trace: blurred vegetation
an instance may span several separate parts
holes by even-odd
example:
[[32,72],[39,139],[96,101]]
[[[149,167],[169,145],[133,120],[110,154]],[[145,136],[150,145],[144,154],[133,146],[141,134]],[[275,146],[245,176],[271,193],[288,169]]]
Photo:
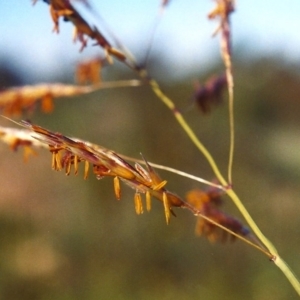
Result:
[[[99,182],[91,175],[87,181],[83,181],[83,172],[76,177],[53,172],[50,167],[50,154],[42,150],[26,164],[22,162],[22,153],[11,153],[5,145],[1,145],[0,176],[0,291],[1,299],[43,300],[94,299],[207,299],[245,299],[265,300],[296,299],[296,295],[282,274],[260,253],[239,241],[232,244],[210,244],[206,239],[194,237],[195,217],[185,211],[177,211],[177,218],[172,218],[170,225],[166,227],[162,205],[154,200],[152,212],[137,216],[134,211],[133,192],[124,185],[121,201],[115,201],[112,180],[104,179]],[[234,169],[234,186],[246,206],[265,234],[275,245],[296,273],[300,274],[299,255],[299,233],[300,157],[299,152],[300,138],[300,76],[295,66],[280,61],[278,57],[245,61],[241,59],[235,62],[236,100],[236,151]],[[82,97],[55,100],[55,110],[51,115],[35,114],[22,117],[47,128],[93,142],[126,155],[139,158],[140,152],[150,161],[170,166],[212,180],[213,175],[208,165],[179,127],[171,114],[146,86],[141,87],[104,90]],[[228,158],[228,117],[225,92],[223,103],[209,115],[202,115],[193,101],[193,83],[195,79],[202,81],[223,69],[216,66],[201,76],[195,73],[174,81],[163,80],[170,76],[160,62],[153,60],[151,67],[162,80],[163,89],[175,102],[225,172]],[[198,183],[164,172],[159,172],[168,182],[168,189],[182,196],[189,190],[196,187],[205,188]],[[8,65],[1,64],[0,85],[4,87],[25,83]],[[132,78],[131,74],[115,67],[104,71],[106,80]],[[224,209],[239,218],[239,214],[228,200]],[[12,126],[7,120],[1,120],[1,124]]]

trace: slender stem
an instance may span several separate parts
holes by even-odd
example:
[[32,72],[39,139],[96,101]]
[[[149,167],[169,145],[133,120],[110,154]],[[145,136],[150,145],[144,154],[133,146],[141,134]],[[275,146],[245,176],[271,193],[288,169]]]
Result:
[[233,80],[231,72],[227,72],[228,91],[229,97],[229,114],[230,144],[229,151],[228,172],[228,181],[231,186],[232,184],[232,170],[233,166],[234,150],[235,140],[234,111],[234,101],[233,84]]
[[227,17],[222,21],[221,28],[221,52],[223,60],[226,70],[226,77],[228,89],[229,101],[229,118],[230,140],[229,152],[228,169],[228,181],[231,186],[232,184],[232,172],[234,153],[235,139],[234,116],[234,83],[232,70],[231,49],[231,40],[230,27],[229,18]]

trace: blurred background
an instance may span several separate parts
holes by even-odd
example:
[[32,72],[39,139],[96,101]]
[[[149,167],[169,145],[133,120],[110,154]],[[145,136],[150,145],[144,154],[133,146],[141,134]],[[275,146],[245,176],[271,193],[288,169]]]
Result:
[[[0,299],[54,299],[207,299],[298,299],[296,294],[280,271],[262,254],[239,241],[227,244],[213,244],[194,235],[195,218],[187,211],[176,211],[177,215],[166,227],[162,205],[154,200],[152,211],[139,216],[134,213],[133,191],[123,185],[122,201],[115,201],[112,179],[98,181],[92,176],[86,181],[80,175],[67,177],[61,172],[51,171],[51,155],[42,149],[27,164],[23,162],[22,149],[13,154],[5,144],[0,144]],[[236,13],[232,14],[235,91],[236,143],[233,175],[234,187],[256,222],[296,273],[300,274],[299,200],[300,192],[300,73],[299,1],[252,3],[238,0]],[[210,37],[218,24],[205,18],[214,5],[213,1],[171,1],[162,18],[158,18],[160,1],[94,1],[95,13],[75,3],[97,26],[107,32],[111,29],[142,63],[146,53],[151,46],[148,64],[150,74],[159,80],[163,89],[173,100],[226,174],[229,142],[227,98],[225,91],[222,104],[206,115],[201,112],[193,100],[195,82],[204,82],[214,74],[221,74],[224,70],[219,52],[219,39]],[[48,115],[36,110],[34,114],[25,114],[15,119],[29,119],[34,123],[69,136],[75,136],[138,159],[140,152],[150,161],[179,169],[210,180],[215,178],[207,163],[186,136],[165,106],[158,100],[147,86],[98,91],[81,97],[55,99],[55,111]],[[0,88],[47,82],[73,83],[76,64],[83,59],[99,55],[100,49],[91,45],[81,53],[77,52],[81,46],[72,44],[72,25],[61,21],[61,33],[57,35],[51,32],[53,26],[47,5],[40,0],[33,8],[30,1],[0,1]],[[183,197],[192,188],[206,188],[199,183],[161,171],[160,175],[168,181],[168,189]],[[104,68],[102,75],[105,81],[137,78],[135,74],[117,63]],[[229,199],[225,199],[224,211],[242,219]],[[1,126],[13,126],[9,121],[0,120]],[[155,26],[155,36],[151,38]]]

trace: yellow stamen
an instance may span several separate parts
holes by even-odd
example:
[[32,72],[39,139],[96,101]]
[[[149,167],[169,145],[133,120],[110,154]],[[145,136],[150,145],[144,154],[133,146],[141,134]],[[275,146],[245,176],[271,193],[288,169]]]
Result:
[[71,161],[69,158],[66,163],[66,169],[65,167],[66,171],[66,174],[67,176],[70,175],[71,169]]
[[146,191],[146,207],[147,211],[150,211],[151,209],[151,195],[149,191]]
[[121,196],[121,192],[120,181],[118,177],[116,177],[118,176],[114,177],[114,190],[117,200],[120,200]]
[[78,171],[78,156],[76,155],[74,155],[74,174],[77,175]]
[[167,195],[164,191],[163,195],[163,199],[164,209],[166,220],[167,225],[169,224],[170,220],[170,211],[169,202],[167,196]]
[[59,151],[55,153],[55,170],[60,171],[62,169],[61,160],[60,152]]
[[55,161],[55,154],[56,156],[55,152],[52,152],[51,167],[54,171],[55,169],[55,164],[56,166]]
[[142,214],[143,212],[143,208],[142,201],[140,193],[136,192],[134,196],[135,210],[138,215]]
[[88,176],[89,168],[89,162],[87,161],[85,161],[84,172],[84,179],[86,180]]

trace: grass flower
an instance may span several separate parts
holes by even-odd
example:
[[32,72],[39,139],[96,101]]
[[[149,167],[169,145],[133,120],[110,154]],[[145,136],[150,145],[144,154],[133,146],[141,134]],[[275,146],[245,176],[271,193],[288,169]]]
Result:
[[20,124],[27,129],[26,134],[26,139],[20,141],[23,145],[30,134],[32,135],[28,141],[35,141],[38,145],[42,144],[48,146],[52,156],[51,163],[52,170],[60,171],[64,170],[66,175],[70,175],[73,168],[75,174],[78,174],[78,167],[80,163],[84,163],[84,178],[86,179],[88,175],[90,165],[92,165],[94,175],[98,178],[109,177],[113,177],[115,195],[118,200],[121,198],[121,191],[120,180],[135,190],[135,194],[134,199],[136,212],[139,214],[143,213],[143,208],[141,194],[144,194],[146,199],[146,208],[148,212],[151,208],[151,195],[163,203],[166,220],[169,224],[171,214],[174,214],[171,207],[184,207],[185,203],[180,197],[165,188],[167,182],[161,179],[151,166],[145,161],[147,169],[144,169],[141,165],[137,163],[133,166],[127,162],[116,153],[101,146],[97,145],[78,139],[70,138],[59,133],[55,133],[36,125],[31,124],[23,120]]
[[[211,188],[206,191],[203,191],[199,189],[189,191],[186,196],[187,202],[191,204],[196,208],[204,215],[215,221],[217,223],[225,227],[242,236],[247,236],[250,234],[250,230],[245,226],[241,222],[235,218],[227,214],[220,210],[220,207],[223,202],[221,198],[222,192],[214,188]],[[222,230],[217,226],[200,217],[199,217],[196,224],[195,231],[196,235],[200,236],[202,235],[208,238],[212,242],[219,240],[225,242],[230,236],[233,241],[236,236],[230,235],[226,231]]]

